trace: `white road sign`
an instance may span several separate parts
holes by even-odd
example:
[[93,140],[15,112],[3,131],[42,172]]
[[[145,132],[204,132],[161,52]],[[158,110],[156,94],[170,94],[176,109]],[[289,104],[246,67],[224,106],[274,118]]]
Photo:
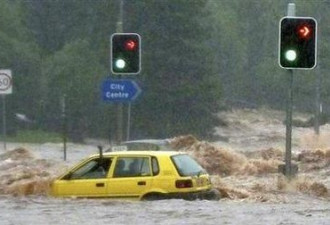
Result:
[[5,94],[12,94],[12,75],[11,70],[5,69],[1,70],[0,71],[0,95]]

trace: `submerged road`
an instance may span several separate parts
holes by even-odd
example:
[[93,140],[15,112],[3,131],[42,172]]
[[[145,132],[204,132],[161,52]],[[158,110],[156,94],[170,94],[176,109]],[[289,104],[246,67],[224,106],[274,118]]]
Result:
[[312,199],[299,199],[294,203],[277,204],[271,203],[234,202],[226,200],[217,202],[211,201],[199,201],[167,200],[147,202],[132,201],[120,201],[96,199],[57,199],[45,197],[22,197],[0,196],[0,225],[24,225],[31,224],[35,225],[54,224],[76,225],[91,224],[137,224],[152,225],[157,224],[176,225],[180,224],[199,225],[229,224],[236,225],[242,224],[265,225],[295,224],[300,225],[305,224],[314,225],[328,225],[330,220],[330,204],[326,201],[318,201],[314,203]]

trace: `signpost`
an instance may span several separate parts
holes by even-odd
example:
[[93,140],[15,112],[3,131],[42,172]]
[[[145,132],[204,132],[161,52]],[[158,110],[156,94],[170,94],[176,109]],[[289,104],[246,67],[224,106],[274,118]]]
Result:
[[[141,70],[141,38],[139,34],[135,33],[123,33],[124,0],[119,0],[119,10],[118,19],[116,25],[116,32],[111,36],[110,51],[110,64],[111,72],[115,75],[120,79],[122,75],[138,75]],[[131,82],[127,81],[124,86],[125,90],[119,90],[113,86],[110,87],[104,84],[103,89],[103,100],[106,102],[117,102],[117,135],[116,140],[119,144],[122,140],[123,126],[122,122],[123,114],[123,102],[129,102],[128,113],[128,119],[127,138],[129,138],[130,112],[131,108],[129,103],[134,100],[140,93],[140,89],[134,81]]]
[[[104,102],[111,103],[128,103],[128,112],[127,131],[127,135],[126,139],[129,140],[130,129],[131,109],[131,102],[137,99],[137,98],[140,94],[142,92],[140,88],[136,82],[132,80],[118,79],[106,79],[102,84],[102,98]],[[123,132],[119,128],[120,133]]]
[[11,94],[12,92],[12,77],[11,70],[0,70],[0,94],[2,95]]
[[138,97],[141,92],[141,90],[137,83],[135,81],[131,80],[119,79],[121,80],[110,79],[108,79],[103,82],[102,87],[102,98],[104,102],[117,103],[129,103],[133,101]]
[[12,94],[12,75],[11,70],[7,69],[2,69],[4,70],[0,70],[0,95],[2,95],[3,113],[3,118],[2,116],[3,124],[3,140],[4,150],[6,151],[7,147],[6,149],[6,101],[5,96],[8,94]]

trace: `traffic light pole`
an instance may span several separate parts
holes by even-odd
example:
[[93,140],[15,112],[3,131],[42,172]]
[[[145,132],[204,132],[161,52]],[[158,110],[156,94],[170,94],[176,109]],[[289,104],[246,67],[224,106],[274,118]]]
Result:
[[[293,174],[292,171],[291,159],[292,157],[292,123],[293,93],[293,78],[294,74],[293,69],[288,69],[288,86],[287,90],[288,90],[287,94],[287,98],[286,119],[286,139],[285,158],[285,162],[284,171],[283,171],[286,177],[290,180]],[[290,16],[295,16],[295,12],[296,8],[294,3],[289,3],[287,9],[287,15]]]
[[[123,30],[124,4],[124,0],[117,0],[119,9],[118,19],[116,25],[116,32],[111,37],[111,50],[110,55],[111,73],[116,76],[118,80],[122,80],[123,76],[130,75],[139,75],[141,68],[141,38],[139,34],[135,33],[124,33]],[[123,124],[123,114],[124,108],[123,103],[125,100],[123,97],[122,101],[117,101],[116,114],[117,118],[116,125],[116,136],[115,140],[119,145],[123,140],[124,133]],[[129,134],[131,114],[131,105],[129,105],[127,111],[128,109],[127,122],[127,128],[126,139],[129,140]],[[118,88],[123,92],[124,90],[129,91],[125,86]],[[136,98],[130,97],[125,99],[131,101]],[[130,90],[131,94],[133,94],[131,88]]]
[[[285,122],[286,124],[286,135],[285,156],[285,164],[283,165],[284,164],[279,165],[279,172],[283,173],[287,178],[289,181],[296,174],[298,169],[297,165],[292,165],[291,159],[292,157],[292,123],[293,101],[293,84],[294,74],[293,69],[289,68],[286,70],[288,71],[287,94],[286,118]],[[289,3],[288,5],[287,12],[287,16],[290,17],[295,17],[295,4],[293,3]],[[285,56],[288,58],[285,60],[290,60],[290,57]]]
[[316,74],[317,75],[316,82],[316,101],[315,110],[315,114],[314,119],[315,117],[314,126],[314,130],[316,135],[320,135],[320,118],[322,110],[321,105],[321,93],[320,95],[321,89],[321,81],[322,83],[320,67],[318,66]]
[[[315,117],[314,126],[314,130],[316,135],[319,136],[320,134],[320,119],[322,111],[321,95],[322,77],[320,63],[319,59],[318,61],[319,61],[318,65],[316,69],[316,86],[315,84],[316,97],[315,114],[314,119]],[[319,45],[320,37],[320,32],[318,32],[318,43]],[[317,54],[320,55],[320,51],[318,49]],[[322,18],[319,18],[319,22],[320,20]]]
[[[123,137],[123,103],[118,103],[117,106],[117,130],[116,141],[119,145],[122,141]],[[119,5],[119,17],[116,26],[116,32],[118,33],[122,33],[123,31],[123,7],[124,1],[122,0],[120,0]],[[121,79],[121,76],[119,76],[119,79]]]
[[293,94],[293,71],[294,70],[290,69],[288,71],[289,75],[287,103],[286,116],[286,142],[285,161],[285,175],[290,179],[293,174],[291,162],[292,140],[292,122]]
[[317,21],[311,17],[296,17],[295,12],[295,3],[289,3],[288,6],[287,16],[283,17],[280,21],[279,56],[279,65],[288,71],[288,89],[286,119],[286,140],[285,161],[285,165],[279,165],[279,171],[286,175],[289,180],[297,173],[298,169],[297,165],[291,163],[292,127],[292,118],[293,96],[293,70],[298,69],[313,69],[316,65],[317,57],[317,51],[316,47],[317,43]]

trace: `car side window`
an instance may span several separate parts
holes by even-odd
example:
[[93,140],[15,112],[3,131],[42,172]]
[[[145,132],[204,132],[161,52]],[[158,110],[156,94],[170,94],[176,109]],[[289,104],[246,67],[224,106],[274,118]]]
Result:
[[152,165],[152,172],[154,176],[158,175],[159,173],[159,166],[158,161],[156,157],[152,157],[151,161]]
[[104,178],[106,177],[110,167],[111,163],[111,158],[105,158],[99,159],[101,158],[97,158],[89,161],[84,164],[80,167],[74,171],[68,174],[70,176],[65,176],[64,179],[71,179],[69,180],[78,179],[91,179]]
[[117,160],[114,171],[114,177],[132,177],[145,176],[149,176],[151,175],[150,168],[149,157],[119,157]]

